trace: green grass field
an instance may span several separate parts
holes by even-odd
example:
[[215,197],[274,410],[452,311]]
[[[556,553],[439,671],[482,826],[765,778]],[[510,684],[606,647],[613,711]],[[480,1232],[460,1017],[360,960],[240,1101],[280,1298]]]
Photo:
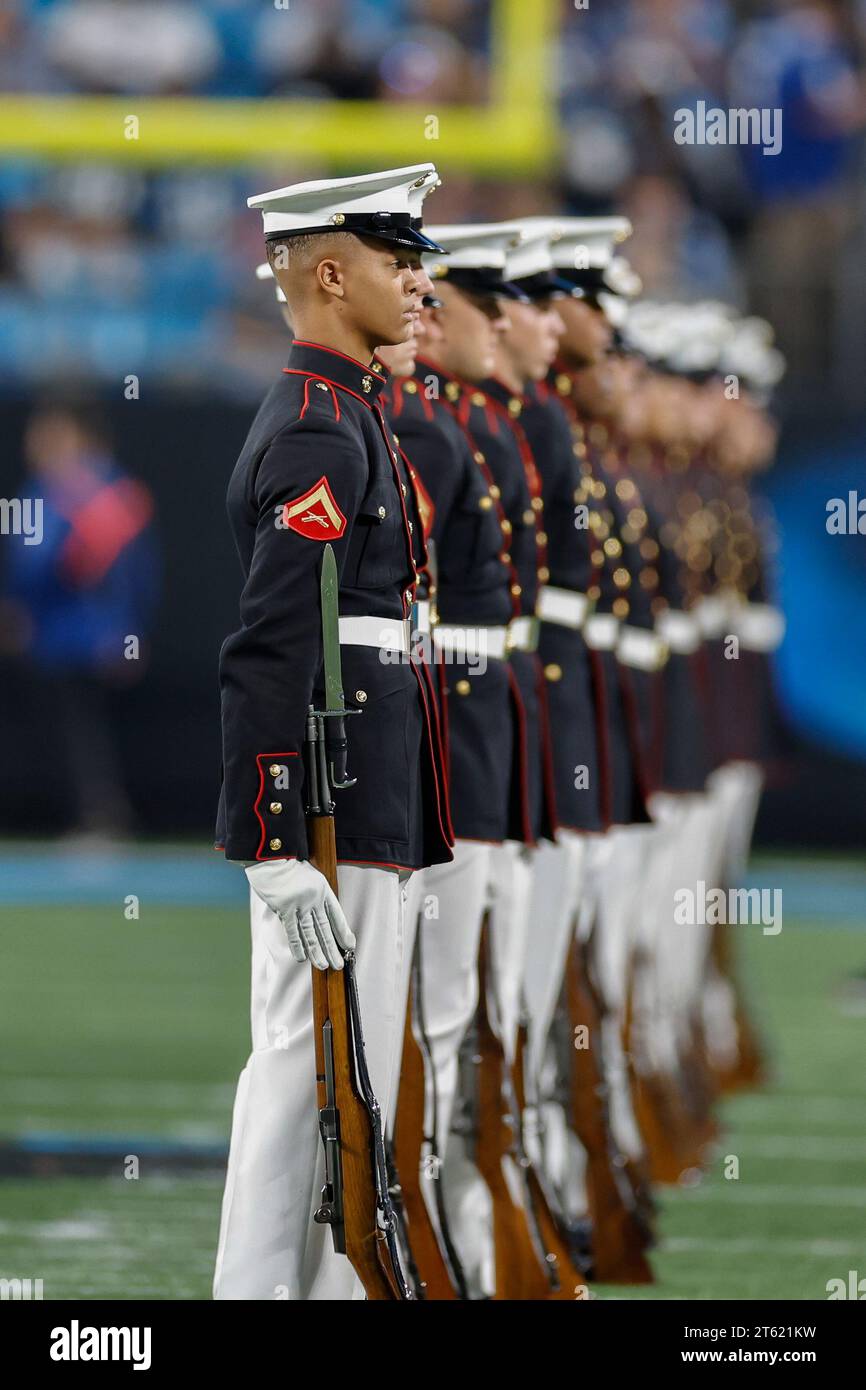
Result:
[[[0,911],[5,963],[0,982],[2,1135],[39,1131],[223,1140],[228,1132],[234,1083],[247,1054],[248,932],[242,911],[144,907],[140,921],[125,921],[121,908],[5,908]],[[839,1008],[838,985],[866,962],[866,933],[843,924],[830,927],[787,921],[778,938],[742,928],[745,972],[773,1051],[776,1081],[766,1093],[739,1098],[726,1106],[723,1142],[713,1169],[695,1189],[662,1192],[661,1247],[654,1258],[659,1283],[647,1290],[600,1288],[599,1297],[823,1300],[827,1280],[866,1268],[866,1017]],[[219,1178],[151,1174],[143,1161],[140,1177],[0,1179],[0,1276],[44,1279],[44,1298],[208,1299],[222,1190]],[[724,1156],[739,1157],[739,1180],[723,1178]]]

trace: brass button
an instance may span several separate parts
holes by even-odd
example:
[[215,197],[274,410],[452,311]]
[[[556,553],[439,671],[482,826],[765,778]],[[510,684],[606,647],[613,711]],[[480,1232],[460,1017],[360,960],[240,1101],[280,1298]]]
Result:
[[270,775],[275,778],[279,776],[282,771],[282,766],[275,763],[270,765],[269,770]]
[[542,496],[536,496],[532,498],[531,505],[534,511],[539,512],[543,511],[544,504]]
[[485,462],[485,458],[484,454],[480,451],[475,451],[474,456],[475,463],[482,464]]
[[612,611],[615,616],[621,619],[627,618],[629,611],[629,601],[623,597],[617,597],[613,602],[612,607]]
[[540,567],[538,570],[538,580],[543,583],[549,582],[550,574],[548,567]]
[[365,703],[368,697],[366,691],[360,689],[355,692],[355,696],[356,702],[361,703]]
[[494,483],[489,487],[490,496],[496,500],[499,500],[501,496],[501,489]]
[[614,583],[620,588],[626,588],[630,586],[631,582],[631,574],[623,567],[618,567],[614,572],[613,577]]
[[485,403],[485,397],[483,393],[475,391],[477,392],[472,393],[471,399],[471,403],[476,406],[483,406]]
[[395,446],[395,447],[399,447],[399,437],[395,434],[393,438],[393,442]]
[[405,484],[401,482],[401,487],[402,495],[405,497],[407,494],[407,488]]
[[548,542],[548,537],[547,533],[543,531],[539,531],[536,535],[536,543],[540,546],[546,546]]
[[410,519],[407,523],[410,536],[413,532],[413,524],[411,520]]
[[273,814],[280,814],[283,809],[282,803],[278,801],[275,801],[270,803],[269,811]]
[[417,383],[413,380],[404,382],[403,389],[406,393],[413,394],[417,393],[418,387]]
[[317,381],[315,384],[317,388],[326,391],[329,389],[325,382]]
[[345,214],[341,213],[335,213],[330,218],[331,223],[338,226],[344,224],[345,220]]
[[512,596],[519,597],[522,593],[522,588],[520,584],[516,583],[511,585],[510,590]]
[[534,524],[535,517],[534,512],[530,509],[525,509],[522,515],[523,522],[528,526]]
[[386,516],[386,508],[383,506],[379,506],[378,511],[378,515],[380,519],[384,519]]
[[511,564],[511,555],[507,552],[502,552],[500,555],[500,560],[505,564]]
[[372,390],[373,381],[372,376],[367,375],[362,378],[361,385],[364,392],[368,393]]
[[459,386],[453,382],[447,382],[445,386],[445,391],[447,399],[453,402],[459,399],[460,391]]
[[551,682],[558,682],[562,677],[562,669],[558,664],[552,663],[544,666],[544,674],[547,680]]
[[280,850],[282,847],[282,841],[278,838],[274,838],[269,841],[269,846],[270,850],[275,852]]
[[511,522],[507,519],[503,519],[500,524],[502,533],[503,535],[510,536],[513,530]]
[[487,510],[491,509],[493,505],[493,501],[491,497],[487,495],[484,495],[479,498],[479,507],[483,510]]
[[470,692],[471,688],[469,680],[465,679],[461,679],[456,683],[455,688],[456,693],[462,696],[467,696]]
[[508,407],[509,414],[514,418],[518,418],[521,413],[522,409],[522,403],[518,398],[513,397],[509,399]]

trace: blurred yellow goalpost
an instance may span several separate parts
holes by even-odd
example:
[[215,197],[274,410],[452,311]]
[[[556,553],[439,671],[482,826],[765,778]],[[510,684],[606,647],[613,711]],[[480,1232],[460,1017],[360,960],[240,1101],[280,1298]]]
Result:
[[0,155],[63,161],[98,160],[154,167],[178,164],[260,164],[275,160],[339,166],[360,162],[381,167],[429,160],[487,175],[533,174],[551,164],[557,139],[552,67],[558,0],[491,0],[491,102],[485,106],[446,105],[427,107],[417,103],[353,101],[236,100],[232,99],[11,95],[0,96]]

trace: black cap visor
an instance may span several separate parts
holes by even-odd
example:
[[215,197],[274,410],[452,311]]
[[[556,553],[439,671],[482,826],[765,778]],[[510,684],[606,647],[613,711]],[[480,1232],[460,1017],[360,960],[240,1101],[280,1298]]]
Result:
[[414,224],[419,220],[410,218],[409,213],[372,212],[374,213],[336,214],[340,221],[332,220],[324,224],[285,231],[269,233],[265,238],[266,242],[279,242],[288,240],[297,235],[315,235],[333,232],[345,232],[372,237],[393,244],[414,248],[421,252],[433,252],[448,254],[442,247],[427,237]]
[[[448,267],[445,274],[441,277],[458,288],[478,296],[506,298],[525,302],[528,297],[520,287],[504,279],[501,272],[495,268],[481,267]],[[437,277],[433,276],[434,282]]]

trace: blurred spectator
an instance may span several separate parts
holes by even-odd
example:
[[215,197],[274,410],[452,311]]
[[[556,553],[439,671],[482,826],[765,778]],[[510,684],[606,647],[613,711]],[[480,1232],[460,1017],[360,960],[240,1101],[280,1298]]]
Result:
[[866,117],[866,95],[846,16],[848,7],[833,0],[787,0],[777,15],[748,25],[731,60],[730,89],[732,105],[765,107],[782,111],[782,144],[779,154],[765,158],[757,147],[743,147],[743,154],[758,208],[749,233],[749,267],[753,308],[774,323],[780,346],[788,358],[789,386],[797,386],[803,378],[827,378],[837,311],[839,252],[853,223],[857,141]]
[[132,815],[120,773],[110,718],[110,692],[139,680],[146,662],[147,638],[157,595],[157,552],[152,523],[153,502],[145,486],[125,476],[113,460],[102,425],[86,410],[49,405],[34,412],[26,428],[25,451],[29,480],[23,490],[32,507],[41,505],[41,525],[29,535],[4,536],[8,551],[3,610],[4,646],[26,660],[39,685],[36,696],[44,706],[46,734],[57,725],[64,739],[70,788],[56,801],[58,811],[71,810],[75,833],[102,838],[120,837],[131,829]]

